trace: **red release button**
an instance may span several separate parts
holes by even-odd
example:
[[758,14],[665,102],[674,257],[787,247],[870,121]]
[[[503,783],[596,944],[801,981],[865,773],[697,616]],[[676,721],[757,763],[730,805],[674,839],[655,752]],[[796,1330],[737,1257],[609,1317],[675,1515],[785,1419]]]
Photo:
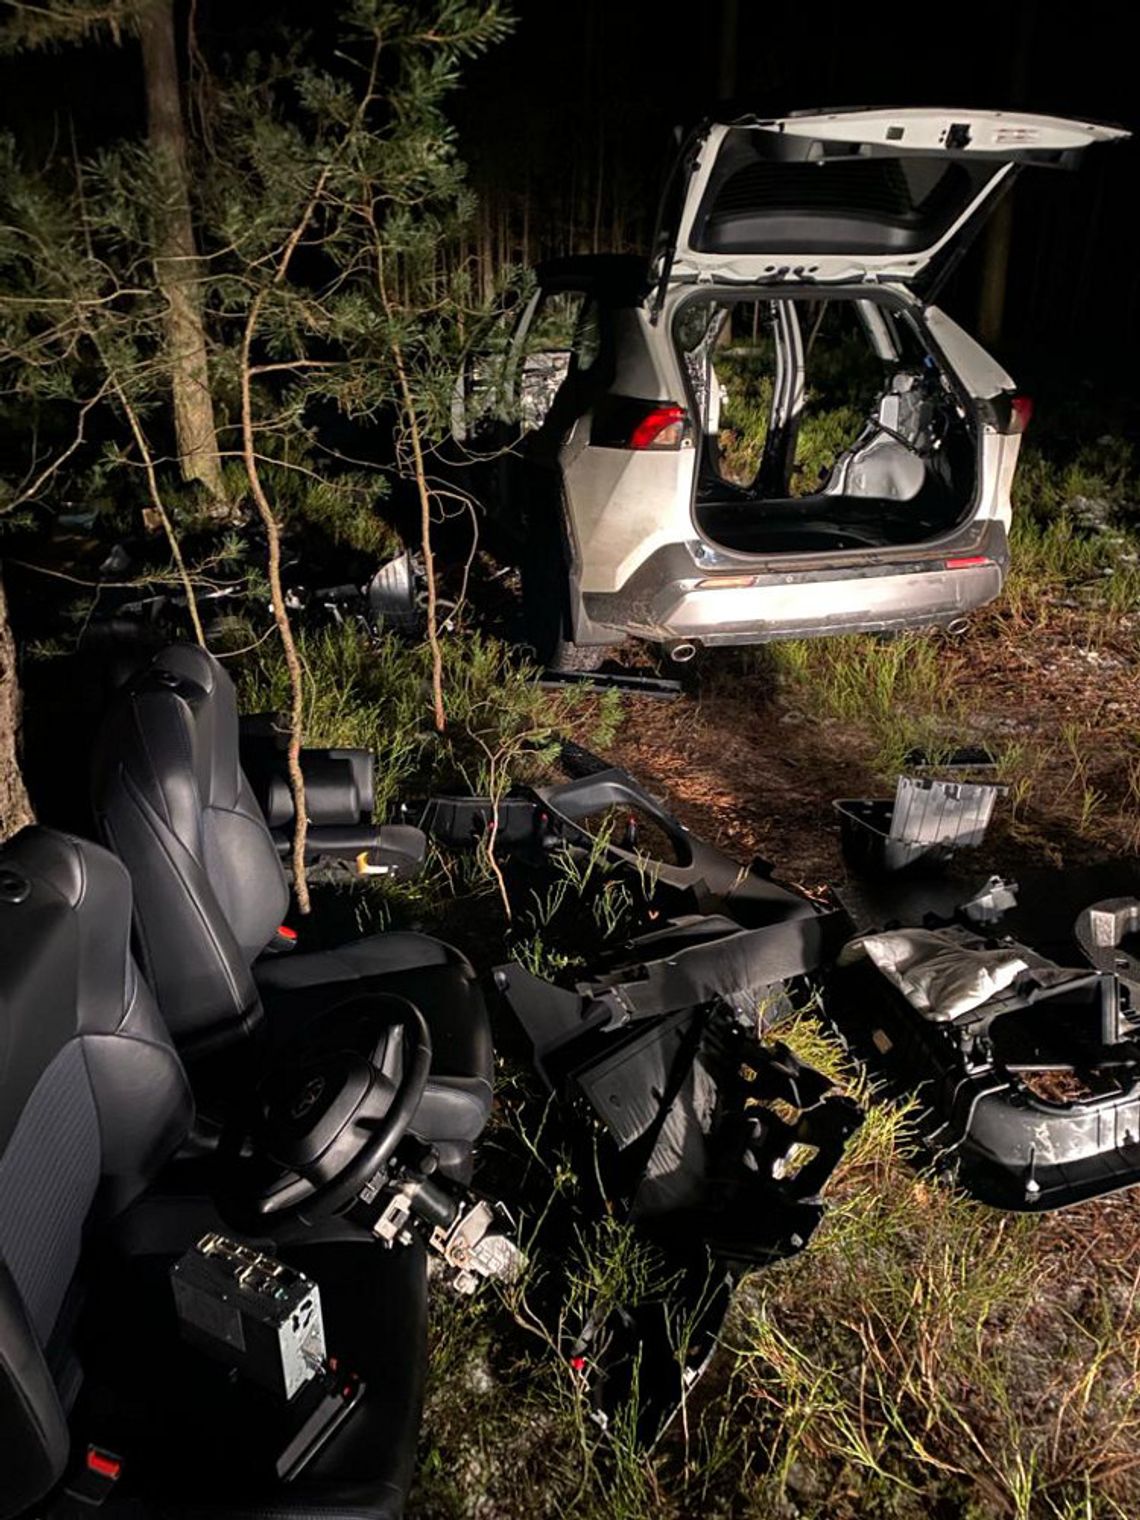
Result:
[[86,1463],[88,1470],[112,1482],[118,1480],[121,1473],[122,1464],[120,1460],[91,1445],[87,1450]]

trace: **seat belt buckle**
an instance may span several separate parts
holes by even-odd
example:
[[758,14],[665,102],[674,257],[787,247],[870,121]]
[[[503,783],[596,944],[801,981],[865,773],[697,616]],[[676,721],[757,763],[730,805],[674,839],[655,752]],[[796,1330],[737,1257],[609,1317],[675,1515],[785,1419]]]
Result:
[[65,1484],[64,1491],[68,1499],[91,1510],[100,1508],[113,1491],[122,1473],[123,1462],[120,1456],[104,1447],[93,1444],[88,1444],[82,1462],[78,1464]]
[[282,954],[289,953],[297,949],[298,941],[298,931],[290,926],[282,924],[275,929],[273,936],[266,948],[267,952],[271,954]]

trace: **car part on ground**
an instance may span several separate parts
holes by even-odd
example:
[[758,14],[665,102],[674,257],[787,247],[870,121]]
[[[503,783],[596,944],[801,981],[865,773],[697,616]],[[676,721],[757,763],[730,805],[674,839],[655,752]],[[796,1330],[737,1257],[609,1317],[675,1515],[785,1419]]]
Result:
[[842,968],[866,957],[921,1015],[937,1023],[948,1022],[974,1010],[1003,992],[1029,966],[1014,947],[979,943],[965,946],[953,930],[903,929],[855,938],[845,946],[836,963]]
[[319,1284],[264,1252],[212,1230],[202,1237],[170,1269],[173,1297],[182,1337],[288,1401],[319,1372],[327,1357]]
[[422,574],[412,555],[407,550],[383,564],[375,573],[363,591],[371,621],[377,629],[388,629],[399,632],[414,633],[420,629],[423,619],[419,606],[417,580]]
[[[872,1065],[892,1073],[901,1090],[921,1092],[920,1134],[940,1165],[954,1165],[958,1178],[981,1200],[1005,1209],[1041,1211],[1072,1204],[1140,1181],[1140,1022],[1124,1003],[1116,976],[1059,967],[1014,941],[1000,951],[1025,967],[1008,986],[962,1012],[936,1019],[864,962],[834,980],[829,1007],[845,1035]],[[964,950],[992,954],[987,941],[959,929],[943,931],[958,938]]]
[[771,1032],[793,1013],[796,994],[825,958],[827,916],[796,918],[748,929],[723,916],[694,915],[637,938],[610,958],[618,963],[568,989],[513,964],[498,967],[495,984],[529,1040],[532,1061],[568,1118],[578,1174],[594,1178],[606,1216],[629,1223],[659,1250],[668,1287],[650,1303],[599,1300],[564,1350],[602,1425],[634,1395],[638,1436],[648,1442],[660,1437],[710,1358],[735,1283],[747,1271],[794,1254],[805,1247],[824,1213],[823,1188],[862,1116],[856,1104],[837,1092],[832,1078],[806,1065]]
[[672,701],[681,695],[681,683],[677,680],[628,671],[576,671],[547,669],[542,674],[538,684],[549,689],[576,687],[600,691],[611,690]]
[[[570,745],[563,758],[578,775],[564,784],[521,789],[501,799],[433,798],[420,823],[437,844],[468,849],[491,841],[508,882],[549,883],[571,861],[596,863],[603,881],[623,884],[635,903],[632,934],[599,944],[596,932],[572,986],[510,963],[495,969],[495,984],[526,1038],[527,1057],[556,1101],[561,1133],[590,1200],[551,1223],[549,1195],[532,1204],[566,1250],[594,1214],[628,1226],[658,1253],[665,1287],[650,1302],[598,1299],[564,1341],[567,1362],[603,1425],[633,1396],[640,1439],[655,1440],[680,1406],[713,1349],[734,1284],[743,1272],[802,1250],[823,1215],[821,1192],[862,1115],[830,1077],[802,1063],[774,1033],[808,997],[810,980],[840,947],[844,919],[773,881],[763,861],[747,868],[692,834],[627,774]],[[549,1312],[561,1325],[563,1309],[553,1302]]]
[[1140,938],[1140,897],[1115,897],[1093,903],[1078,916],[1074,931],[1077,941],[1088,960],[1098,971],[1115,973],[1128,988],[1135,1005],[1140,1006]]
[[832,804],[839,815],[843,853],[848,863],[858,874],[872,875],[905,871],[921,863],[926,867],[948,860],[957,849],[981,844],[996,801],[1008,788],[991,784],[917,779],[900,775],[893,802],[875,799],[839,799]]
[[[0,1380],[5,1449],[0,1515],[87,1512],[113,1493],[115,1512],[151,1515],[185,1508],[199,1514],[272,1513],[283,1518],[358,1515],[398,1520],[413,1472],[427,1348],[425,1262],[418,1242],[399,1252],[386,1251],[364,1231],[305,1225],[269,1249],[293,1275],[319,1287],[329,1351],[353,1372],[337,1385],[353,1391],[323,1412],[323,1443],[310,1432],[298,1447],[297,1408],[181,1343],[169,1269],[205,1233],[221,1229],[197,1158],[179,1152],[194,1115],[189,1083],[152,996],[130,957],[131,895],[127,871],[98,846],[34,825],[0,848],[0,1022],[7,1058],[0,1080],[0,1298],[5,1328]],[[351,1420],[343,1435],[333,1428],[351,1407]]]
[[[374,820],[375,798],[374,778],[375,756],[370,750],[305,748],[299,753],[309,821],[305,844],[306,861],[327,868],[331,862],[346,862],[351,873],[405,880],[420,875],[425,865],[427,840],[422,832],[404,822],[378,825]],[[291,850],[294,809],[288,769],[287,724],[272,714],[245,715],[240,721],[240,761],[281,857],[287,859]]]
[[[617,767],[594,768],[562,784],[519,789],[500,799],[446,796],[431,798],[420,815],[419,825],[435,842],[453,848],[471,848],[491,839],[498,854],[514,853],[535,864],[544,864],[561,848],[580,850],[605,860],[607,869],[652,878],[646,884],[657,910],[669,916],[730,914],[733,929],[762,925],[785,919],[812,919],[815,911],[810,901],[772,880],[769,864],[757,858],[748,867],[693,834],[626,772]],[[663,849],[639,847],[639,838],[651,828]],[[587,752],[577,750],[575,761],[580,765]]]
[[[909,873],[850,882],[837,893],[852,926],[881,964],[846,951],[827,980],[824,1005],[838,1032],[899,1097],[917,1096],[917,1130],[927,1154],[937,1165],[950,1166],[970,1193],[997,1207],[1038,1212],[1066,1206],[1140,1181],[1140,1015],[1117,947],[1132,933],[1127,883],[1140,890],[1140,862],[1116,861],[1081,870],[1026,872],[1016,887],[996,876],[980,881],[916,868]],[[997,980],[985,987],[977,977],[979,966],[997,970]],[[1079,908],[1106,887],[1119,895]],[[970,996],[962,996],[965,981],[976,980]],[[1094,970],[1080,969],[1081,949]]]
[[211,1231],[171,1267],[171,1280],[182,1337],[229,1367],[235,1382],[246,1376],[276,1396],[279,1406],[288,1406],[287,1432],[274,1469],[284,1483],[296,1480],[360,1405],[368,1389],[362,1379],[326,1354],[319,1285],[266,1253]]
[[960,910],[967,920],[976,925],[990,924],[998,922],[1017,905],[1017,885],[994,874],[971,897],[960,904]]
[[166,1024],[192,1063],[200,1104],[220,1102],[248,1088],[261,1066],[264,1046],[283,1052],[311,1024],[354,1000],[394,996],[413,1003],[428,1021],[434,1063],[412,1131],[438,1147],[443,1167],[463,1177],[491,1107],[493,1066],[490,1024],[473,969],[460,953],[430,936],[413,933],[350,934],[345,943],[280,952],[278,929],[289,905],[289,889],[277,848],[241,765],[236,692],[222,664],[199,646],[176,645],[161,651],[113,700],[99,735],[93,781],[95,822],[133,875],[137,944]]
[[413,1122],[424,1096],[433,1058],[430,1031],[422,1012],[405,998],[373,993],[370,997],[347,998],[307,1028],[303,1036],[270,1059],[249,1103],[236,1101],[216,1154],[222,1177],[216,1188],[223,1215],[254,1236],[282,1221],[313,1220],[342,1212],[385,1166]]
[[[718,998],[615,1027],[597,1016],[590,993],[551,995],[550,984],[511,964],[495,973],[501,993],[533,1043],[548,1086],[568,1104],[584,1102],[609,1139],[598,1155],[608,1197],[624,1216],[650,1229],[656,1240],[739,1266],[761,1264],[802,1249],[823,1214],[820,1192],[862,1116],[855,1105],[837,1094],[833,1079],[803,1064],[784,1043],[760,1035],[763,1005],[771,998],[772,984],[758,990],[750,1016],[744,1018]],[[814,1154],[802,1164],[801,1146]]]
[[509,1233],[514,1226],[504,1206],[441,1182],[436,1173],[434,1153],[421,1151],[418,1155],[396,1157],[396,1163],[378,1174],[360,1196],[356,1213],[365,1213],[380,1205],[370,1224],[371,1232],[386,1245],[409,1245],[418,1230],[428,1248],[452,1273],[452,1289],[467,1296],[475,1292],[483,1280],[495,1279],[507,1287],[517,1281],[526,1268],[526,1258]]

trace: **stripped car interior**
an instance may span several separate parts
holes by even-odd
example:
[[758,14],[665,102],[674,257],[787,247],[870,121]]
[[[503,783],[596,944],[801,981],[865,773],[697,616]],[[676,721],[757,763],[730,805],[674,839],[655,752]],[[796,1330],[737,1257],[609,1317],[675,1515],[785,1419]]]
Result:
[[[684,361],[701,438],[694,497],[694,521],[702,536],[720,548],[747,555],[918,545],[954,530],[970,515],[978,488],[978,437],[971,409],[921,334],[912,313],[892,310],[888,302],[829,293],[826,298],[775,299],[764,303],[694,299],[679,310],[673,326]],[[842,405],[849,434],[836,442],[834,456],[806,466],[800,455],[818,403],[832,415]],[[738,436],[731,423],[757,395],[771,404],[758,453],[754,429],[752,457],[732,453]],[[831,337],[836,359],[862,361],[857,379],[847,375],[839,395],[827,398],[827,376],[818,379],[812,364]],[[741,327],[749,336],[758,329],[767,340],[733,350],[732,333]]]

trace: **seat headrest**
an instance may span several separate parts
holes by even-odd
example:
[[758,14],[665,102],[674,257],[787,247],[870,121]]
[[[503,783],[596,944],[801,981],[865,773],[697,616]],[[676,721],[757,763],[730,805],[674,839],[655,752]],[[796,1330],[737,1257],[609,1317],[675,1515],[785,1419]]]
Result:
[[[210,697],[229,679],[216,658],[198,645],[179,644],[169,646],[158,652],[136,683],[136,689],[156,686],[166,688],[194,687],[202,696]],[[194,692],[182,692],[189,697],[193,697]]]
[[[84,893],[87,875],[82,844],[72,837],[33,825],[23,830],[4,847],[3,864],[0,868],[0,902],[15,904],[23,903],[31,893],[33,880],[41,881],[71,909],[79,905]],[[119,867],[119,871],[126,891],[126,872]]]

